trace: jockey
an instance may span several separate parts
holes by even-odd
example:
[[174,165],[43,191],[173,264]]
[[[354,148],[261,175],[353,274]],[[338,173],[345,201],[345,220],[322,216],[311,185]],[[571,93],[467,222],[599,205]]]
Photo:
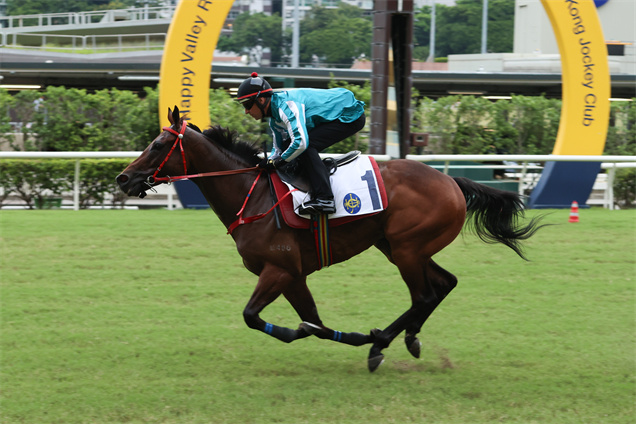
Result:
[[270,117],[269,124],[273,134],[273,150],[258,166],[270,170],[280,167],[297,158],[302,168],[308,171],[312,199],[300,207],[299,214],[333,214],[336,209],[327,169],[320,158],[319,152],[361,130],[365,125],[364,102],[357,100],[352,92],[344,88],[322,89],[311,89],[307,88],[273,92],[268,82],[254,72],[238,87],[237,100],[245,107],[245,113],[258,120]]

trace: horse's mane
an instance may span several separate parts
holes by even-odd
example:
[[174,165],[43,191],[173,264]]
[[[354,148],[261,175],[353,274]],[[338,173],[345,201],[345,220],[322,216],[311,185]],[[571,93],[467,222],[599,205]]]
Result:
[[217,125],[211,127],[203,131],[200,130],[196,125],[189,123],[188,126],[194,130],[202,134],[207,138],[218,144],[222,148],[233,153],[247,161],[252,165],[256,165],[260,159],[257,155],[260,151],[258,147],[245,141],[237,140],[238,133],[227,128]]

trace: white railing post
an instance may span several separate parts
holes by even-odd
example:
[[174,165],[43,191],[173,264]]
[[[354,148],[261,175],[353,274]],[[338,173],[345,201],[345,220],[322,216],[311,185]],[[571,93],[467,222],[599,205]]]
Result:
[[521,171],[521,175],[519,183],[518,192],[519,195],[523,195],[523,186],[527,172],[528,161],[523,161],[523,167]]
[[606,190],[605,192],[606,208],[611,209],[609,210],[614,210],[614,193],[613,188],[615,176],[617,165],[615,162],[613,167],[609,168],[607,180],[606,184],[607,184]]
[[75,166],[74,180],[73,189],[73,208],[75,211],[79,211],[80,207],[80,159],[76,159]]

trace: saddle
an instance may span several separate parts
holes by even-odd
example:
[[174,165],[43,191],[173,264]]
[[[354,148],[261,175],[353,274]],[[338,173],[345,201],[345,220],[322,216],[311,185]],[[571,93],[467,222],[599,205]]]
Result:
[[[310,192],[310,186],[306,172],[299,164],[298,159],[294,159],[293,161],[277,170],[278,175],[282,181],[304,192]],[[355,160],[362,152],[355,150],[334,158],[335,157],[330,157],[323,159],[323,162],[327,168],[330,174],[334,174],[339,166],[345,165]]]

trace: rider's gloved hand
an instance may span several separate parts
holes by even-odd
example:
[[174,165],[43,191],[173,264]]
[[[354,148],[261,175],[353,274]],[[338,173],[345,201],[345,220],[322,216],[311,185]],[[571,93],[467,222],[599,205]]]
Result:
[[286,161],[279,157],[278,158],[272,159],[263,159],[258,165],[258,167],[264,169],[269,170],[273,170],[280,167],[285,165]]

